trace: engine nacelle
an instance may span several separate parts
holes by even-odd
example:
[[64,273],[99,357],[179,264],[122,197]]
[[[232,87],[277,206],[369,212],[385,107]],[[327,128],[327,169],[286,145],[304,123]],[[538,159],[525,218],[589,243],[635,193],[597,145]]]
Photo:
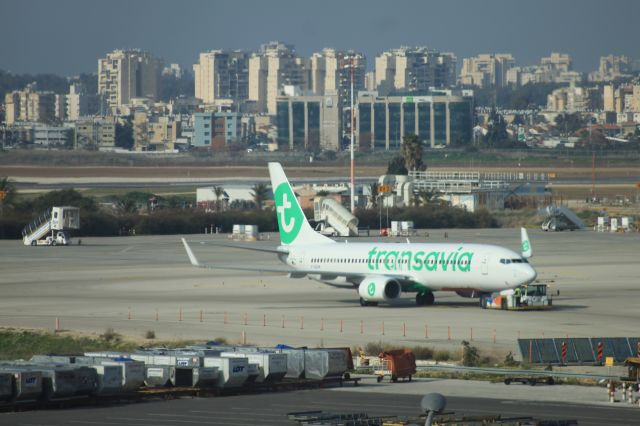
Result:
[[358,288],[359,296],[366,301],[373,302],[389,301],[391,300],[398,299],[401,295],[401,284],[397,281],[392,279],[380,277],[366,277],[360,284]]

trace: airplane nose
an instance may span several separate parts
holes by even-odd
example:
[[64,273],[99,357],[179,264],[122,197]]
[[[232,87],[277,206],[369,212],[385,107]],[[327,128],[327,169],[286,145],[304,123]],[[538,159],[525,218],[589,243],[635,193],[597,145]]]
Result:
[[535,269],[529,265],[527,265],[527,270],[525,271],[525,275],[527,279],[527,283],[530,283],[534,281],[537,277],[537,273]]

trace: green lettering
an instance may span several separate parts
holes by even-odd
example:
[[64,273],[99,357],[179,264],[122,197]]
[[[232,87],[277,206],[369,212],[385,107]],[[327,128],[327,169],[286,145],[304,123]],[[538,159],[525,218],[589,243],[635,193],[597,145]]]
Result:
[[379,270],[380,260],[381,257],[385,254],[386,254],[386,251],[380,251],[377,253],[376,262],[376,270]]
[[423,261],[421,260],[421,256],[424,255],[424,251],[419,251],[415,253],[414,260],[414,264],[412,268],[414,271],[418,271],[422,270],[423,266]]
[[368,252],[369,256],[367,261],[367,265],[369,270],[374,270],[374,267],[372,263],[372,258],[376,253],[376,247],[375,247],[370,251]]
[[385,268],[388,270],[395,270],[396,268],[398,253],[397,251],[390,251],[386,253],[385,262]]
[[[427,270],[432,272],[437,270],[437,265],[439,252],[429,252],[425,257],[425,261],[424,259],[425,265]],[[433,262],[430,261],[433,260]]]
[[448,270],[448,265],[445,258],[445,252],[441,252],[440,260],[442,267],[443,272]]
[[[410,251],[403,251],[401,255],[402,260],[406,260],[407,267],[406,268],[407,270],[410,269],[411,262],[412,258],[412,252]],[[405,268],[403,267],[405,266],[401,266],[401,269]],[[401,265],[405,263],[403,262],[401,262]]]
[[[461,263],[458,269],[462,272],[469,272],[473,255],[473,253],[469,252],[464,252],[460,254],[459,258]],[[464,259],[466,259],[466,262],[464,262]]]

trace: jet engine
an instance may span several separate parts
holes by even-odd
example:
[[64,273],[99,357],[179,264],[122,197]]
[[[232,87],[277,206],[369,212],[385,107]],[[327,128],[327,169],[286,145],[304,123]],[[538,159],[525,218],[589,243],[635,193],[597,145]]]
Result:
[[358,288],[358,292],[361,299],[368,302],[376,302],[393,300],[399,298],[401,294],[401,286],[399,282],[393,279],[381,277],[366,277],[360,284]]

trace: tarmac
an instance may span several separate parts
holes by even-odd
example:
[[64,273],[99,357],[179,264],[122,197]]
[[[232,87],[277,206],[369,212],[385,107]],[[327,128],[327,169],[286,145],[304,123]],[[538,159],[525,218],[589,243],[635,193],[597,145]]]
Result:
[[8,413],[0,413],[0,423],[7,426],[64,425],[110,425],[131,426],[148,425],[165,426],[183,424],[199,424],[236,426],[245,425],[269,425],[298,424],[287,420],[287,413],[305,411],[322,411],[342,414],[365,413],[371,416],[391,416],[416,417],[421,414],[420,401],[424,394],[435,392],[443,394],[447,400],[446,411],[450,417],[502,415],[502,419],[530,417],[551,420],[577,420],[581,426],[620,425],[640,425],[639,408],[622,403],[611,404],[605,403],[588,404],[570,401],[600,392],[604,401],[605,390],[572,386],[536,387],[460,381],[423,379],[407,382],[378,384],[371,378],[355,387],[309,390],[207,398],[181,398],[177,400],[113,404],[90,408],[80,408]]
[[[377,341],[458,349],[462,339],[471,341],[486,353],[504,354],[510,350],[517,355],[516,338],[558,337],[637,336],[640,264],[637,260],[640,233],[616,234],[585,231],[550,233],[531,229],[530,236],[534,252],[533,263],[540,279],[552,281],[552,291],[555,295],[552,311],[518,312],[482,310],[475,299],[466,299],[452,293],[436,293],[436,304],[431,307],[416,307],[411,294],[394,306],[360,307],[356,290],[337,289],[308,279],[289,279],[284,275],[194,268],[190,265],[178,236],[86,237],[81,243],[66,247],[27,247],[17,240],[0,240],[0,326],[54,329],[57,323],[61,329],[101,334],[109,327],[122,334],[141,338],[152,329],[158,339],[211,339],[223,337],[231,341],[265,345],[352,346]],[[279,267],[280,263],[272,254],[199,244],[213,239],[227,241],[227,235],[186,235],[200,263]],[[410,238],[411,242],[459,241],[501,244],[518,251],[519,231],[514,229],[422,230]],[[272,234],[253,244],[260,246],[277,246],[277,236]],[[363,236],[359,241],[376,239]]]

